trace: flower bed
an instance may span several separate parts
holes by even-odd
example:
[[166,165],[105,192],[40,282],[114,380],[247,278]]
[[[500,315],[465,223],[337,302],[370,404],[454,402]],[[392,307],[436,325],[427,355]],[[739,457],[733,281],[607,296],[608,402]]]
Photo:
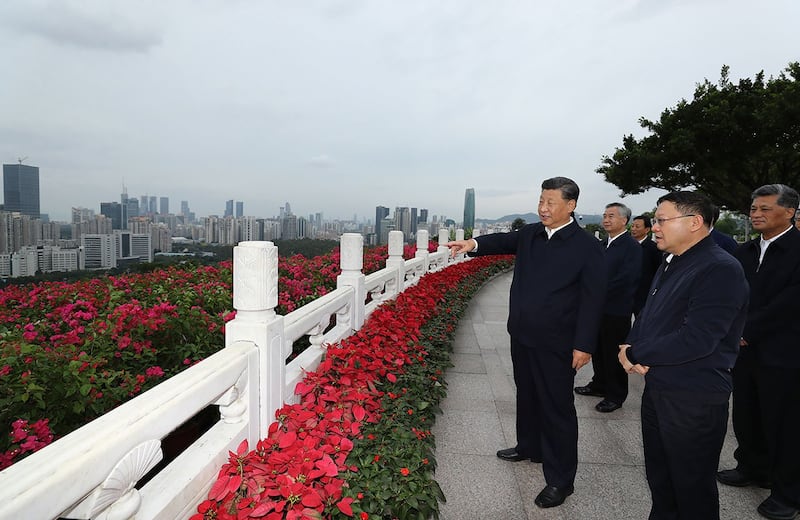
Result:
[[359,332],[328,349],[325,361],[296,387],[302,403],[284,406],[276,412],[276,421],[269,426],[269,434],[251,450],[245,441],[229,458],[193,520],[260,518],[276,520],[368,518],[427,519],[438,518],[438,500],[445,500],[433,476],[435,465],[431,429],[439,402],[446,392],[443,372],[449,364],[449,354],[456,325],[472,295],[488,277],[511,266],[512,257],[486,257],[455,265],[422,278],[419,284],[400,294],[396,300],[378,307]]
[[[108,276],[70,283],[48,282],[8,287],[0,291],[0,416],[0,470],[97,417],[222,348],[224,324],[235,315],[231,310],[232,292],[232,262],[223,262],[216,266],[176,266],[143,274]],[[307,259],[300,255],[279,258],[279,314],[285,314],[335,289],[340,267],[337,250],[329,254]],[[368,274],[384,267],[387,246],[369,249],[364,256],[364,272]],[[414,249],[407,245],[404,254],[406,258],[414,257]]]

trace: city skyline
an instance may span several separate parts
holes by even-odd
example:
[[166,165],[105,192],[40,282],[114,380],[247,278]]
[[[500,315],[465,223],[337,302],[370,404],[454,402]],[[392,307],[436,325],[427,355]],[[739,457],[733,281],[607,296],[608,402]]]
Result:
[[[96,208],[101,201],[116,201],[123,183],[133,195],[150,194],[189,201],[195,214],[223,214],[225,200],[243,201],[245,213],[271,215],[287,200],[295,201],[297,214],[321,212],[333,220],[372,215],[375,205],[423,207],[460,221],[465,188],[475,188],[477,219],[535,211],[542,179],[569,176],[582,188],[577,211],[597,215],[608,202],[620,200],[637,213],[652,209],[660,192],[620,198],[619,190],[594,171],[628,134],[643,135],[638,118],[657,119],[662,110],[692,97],[697,82],[718,80],[722,65],[729,65],[732,82],[761,72],[775,77],[797,57],[796,19],[800,19],[800,3],[793,0],[663,0],[576,0],[572,2],[431,3],[342,0],[318,3],[225,2],[65,0],[61,2],[10,0],[0,3],[0,47],[11,74],[0,85],[0,161],[11,164],[24,157],[42,170],[41,207],[54,218],[65,219],[72,207]],[[219,28],[231,28],[223,39]]]

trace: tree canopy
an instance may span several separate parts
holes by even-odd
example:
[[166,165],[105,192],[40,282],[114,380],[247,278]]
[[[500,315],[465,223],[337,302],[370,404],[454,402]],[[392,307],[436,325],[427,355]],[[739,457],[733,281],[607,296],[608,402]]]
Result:
[[616,148],[613,156],[603,156],[601,164],[595,171],[622,190],[622,195],[641,193],[653,187],[667,190],[696,189],[706,194],[720,207],[746,213],[750,205],[750,195],[754,189],[764,184],[783,183],[800,190],[800,63],[793,62],[777,76],[765,80],[763,70],[752,79],[746,77],[735,84],[729,80],[729,66],[722,66],[720,80],[715,84],[707,80],[697,85],[691,101],[682,100],[673,108],[666,108],[657,122],[641,117],[638,123],[651,134],[639,139],[626,134],[621,148]]

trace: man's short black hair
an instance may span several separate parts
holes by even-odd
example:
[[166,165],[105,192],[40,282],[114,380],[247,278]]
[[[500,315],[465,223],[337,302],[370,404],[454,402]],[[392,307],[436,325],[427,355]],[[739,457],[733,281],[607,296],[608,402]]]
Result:
[[580,190],[577,184],[571,179],[564,177],[553,177],[542,182],[541,189],[544,190],[552,190],[557,189],[561,191],[562,198],[565,200],[573,200],[577,202]]
[[681,213],[683,215],[695,214],[702,217],[706,227],[710,228],[713,222],[714,214],[714,205],[709,198],[705,195],[696,191],[676,191],[664,195],[658,199],[657,204],[664,202],[672,202]]
[[644,227],[649,229],[652,228],[652,223],[651,218],[647,215],[644,214],[633,217],[632,221],[635,220],[642,220],[644,225]]

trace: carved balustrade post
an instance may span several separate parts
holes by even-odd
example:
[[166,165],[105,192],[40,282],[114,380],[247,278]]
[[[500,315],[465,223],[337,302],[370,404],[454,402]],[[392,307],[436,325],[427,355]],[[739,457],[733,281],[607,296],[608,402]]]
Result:
[[437,252],[448,251],[450,250],[446,245],[449,241],[449,229],[439,229],[438,234],[438,244]]
[[403,291],[405,280],[405,261],[403,258],[404,236],[402,231],[397,230],[389,231],[388,238],[388,257],[386,261],[386,267],[396,269],[397,272],[395,286],[396,288],[394,294],[398,294]]
[[258,391],[257,410],[248,410],[251,424],[256,426],[255,439],[249,439],[251,447],[260,439],[266,437],[269,424],[274,421],[274,412],[285,403],[285,361],[288,354],[284,352],[284,318],[276,314],[275,309],[278,304],[278,249],[272,242],[258,241],[244,241],[234,248],[233,291],[233,303],[237,316],[225,326],[225,345],[229,346],[238,341],[254,342],[259,351],[259,360],[257,389],[249,388],[247,394]]
[[427,273],[429,268],[429,253],[428,249],[429,243],[429,231],[422,229],[417,231],[416,242],[416,247],[415,258],[423,258],[423,273]]
[[340,261],[341,273],[337,278],[337,288],[350,287],[354,288],[354,295],[347,315],[337,315],[337,323],[341,325],[343,320],[348,320],[351,330],[359,330],[363,325],[365,318],[365,303],[366,297],[365,276],[363,272],[363,260],[364,252],[362,235],[358,233],[344,233],[340,239]]
[[[456,229],[455,234],[455,240],[464,240],[464,238],[465,234],[463,229]],[[463,260],[466,255],[463,253],[460,254],[456,256],[459,260]]]

